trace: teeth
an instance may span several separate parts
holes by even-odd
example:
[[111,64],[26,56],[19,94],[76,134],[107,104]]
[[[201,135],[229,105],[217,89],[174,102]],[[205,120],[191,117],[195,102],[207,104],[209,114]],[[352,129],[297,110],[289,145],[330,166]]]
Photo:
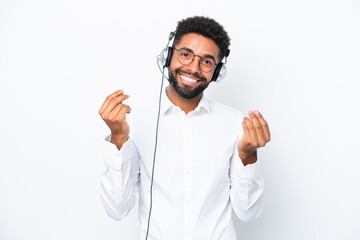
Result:
[[198,81],[191,78],[185,76],[181,76],[183,79],[189,82],[193,82],[194,83]]

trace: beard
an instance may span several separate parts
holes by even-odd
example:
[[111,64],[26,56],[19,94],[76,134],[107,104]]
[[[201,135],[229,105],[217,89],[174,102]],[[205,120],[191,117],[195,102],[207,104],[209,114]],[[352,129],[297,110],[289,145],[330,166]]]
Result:
[[[207,88],[211,81],[206,81],[208,80],[204,77],[199,76],[197,73],[193,74],[191,72],[187,72],[178,68],[179,69],[175,69],[175,73],[174,75],[173,70],[169,69],[169,81],[172,85],[177,93],[181,96],[188,99],[194,98],[200,94]],[[177,77],[179,72],[184,73],[190,75],[196,78],[201,80],[201,84],[194,88],[191,87],[193,86],[181,86],[179,85],[179,81]]]

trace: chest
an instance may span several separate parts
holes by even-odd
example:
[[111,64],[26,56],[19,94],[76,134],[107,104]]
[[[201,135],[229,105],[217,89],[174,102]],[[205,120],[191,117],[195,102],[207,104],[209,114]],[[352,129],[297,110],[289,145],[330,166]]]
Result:
[[192,173],[193,178],[198,178],[207,181],[217,181],[228,177],[228,173],[230,160],[236,146],[237,134],[236,124],[231,121],[224,122],[206,115],[195,116],[191,117],[180,117],[175,115],[171,115],[161,118],[159,125],[157,140],[156,139],[156,121],[141,121],[136,125],[135,143],[141,159],[142,172],[150,173],[151,171],[156,140],[156,177],[160,182],[167,181],[173,181],[173,184],[180,183],[186,178],[186,174]]

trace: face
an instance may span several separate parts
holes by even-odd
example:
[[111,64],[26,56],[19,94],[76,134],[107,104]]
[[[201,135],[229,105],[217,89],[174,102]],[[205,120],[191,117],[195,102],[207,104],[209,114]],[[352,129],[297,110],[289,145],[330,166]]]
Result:
[[188,33],[182,37],[180,42],[174,47],[177,49],[181,49],[185,48],[192,51],[191,52],[197,56],[194,56],[194,60],[190,64],[186,65],[181,64],[178,60],[178,51],[174,50],[170,65],[169,74],[169,80],[176,92],[181,96],[185,98],[193,98],[199,95],[207,88],[210,83],[215,69],[209,72],[203,72],[200,68],[200,63],[201,59],[199,56],[203,57],[213,57],[216,63],[219,63],[218,57],[220,52],[219,48],[214,41],[199,34],[193,33]]

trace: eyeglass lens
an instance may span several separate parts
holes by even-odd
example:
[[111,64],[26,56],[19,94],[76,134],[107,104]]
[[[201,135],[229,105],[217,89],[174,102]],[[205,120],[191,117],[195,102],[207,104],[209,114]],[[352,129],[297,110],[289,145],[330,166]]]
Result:
[[[192,63],[195,57],[195,55],[191,52],[185,49],[176,50],[178,51],[178,60],[181,64],[186,65],[188,65]],[[215,63],[213,59],[212,58],[204,57],[203,57],[196,55],[196,56],[200,57],[200,69],[204,72],[209,72],[213,70],[215,66]]]

